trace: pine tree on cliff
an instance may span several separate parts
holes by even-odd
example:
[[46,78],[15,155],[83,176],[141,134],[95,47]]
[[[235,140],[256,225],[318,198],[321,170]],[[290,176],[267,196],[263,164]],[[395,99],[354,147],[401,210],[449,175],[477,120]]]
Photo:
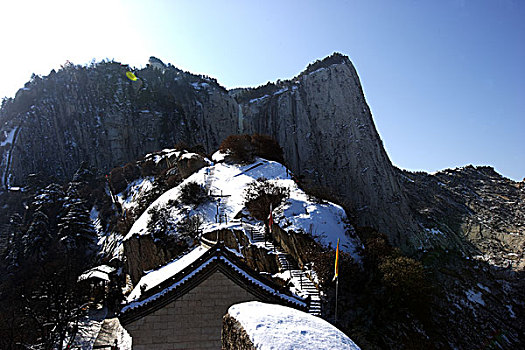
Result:
[[38,191],[36,195],[35,195],[31,204],[30,209],[35,212],[39,211],[47,215],[49,224],[50,226],[50,230],[54,231],[56,229],[57,219],[59,217],[62,210],[65,199],[65,193],[60,185],[53,183],[42,189]]
[[68,252],[72,252],[78,249],[82,252],[89,254],[91,249],[96,245],[96,233],[91,221],[86,198],[89,192],[88,188],[90,183],[94,178],[93,170],[88,167],[86,163],[82,163],[78,170],[74,173],[73,181],[69,183],[66,191],[66,195],[60,220],[58,224],[58,234],[62,245]]
[[78,249],[85,251],[85,249],[91,248],[95,243],[96,233],[91,222],[89,213],[87,209],[85,200],[79,197],[78,190],[78,183],[71,183],[68,191],[68,195],[64,204],[64,210],[61,216],[60,222],[58,224],[58,235],[63,246],[68,252],[72,252]]
[[19,265],[22,258],[23,252],[23,243],[22,238],[23,234],[22,230],[23,220],[21,216],[17,213],[12,215],[9,222],[9,229],[10,231],[8,239],[8,246],[9,248],[6,253],[4,262],[7,268],[8,272],[15,270]]
[[50,231],[48,216],[40,211],[38,211],[33,214],[33,219],[28,229],[23,237],[24,259],[31,263],[41,263],[45,259],[53,238]]

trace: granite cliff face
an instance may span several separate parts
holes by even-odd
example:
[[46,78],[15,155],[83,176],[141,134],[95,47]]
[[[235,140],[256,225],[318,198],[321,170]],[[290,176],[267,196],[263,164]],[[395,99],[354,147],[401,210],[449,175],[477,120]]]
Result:
[[149,152],[172,146],[177,143],[200,144],[208,151],[213,151],[226,136],[237,133],[260,133],[273,135],[284,148],[286,162],[295,173],[303,176],[316,185],[329,188],[342,197],[354,212],[358,225],[374,226],[388,235],[395,244],[402,246],[420,246],[417,225],[408,208],[407,200],[373,123],[356,71],[347,57],[336,54],[311,65],[294,79],[253,89],[238,89],[228,92],[212,79],[183,72],[172,66],[164,66],[158,59],[135,74],[141,79],[132,83],[124,74],[130,68],[113,62],[105,62],[87,67],[69,65],[43,78],[36,77],[17,93],[16,99],[5,102],[1,112],[2,131],[5,136],[1,167],[5,186],[23,186],[28,173],[38,173],[50,177],[69,178],[83,160],[104,172]]
[[[479,206],[468,209],[457,200],[458,194],[452,189],[443,192],[441,186],[414,186],[418,182],[392,165],[375,127],[355,69],[347,56],[336,54],[308,66],[306,70],[291,80],[279,81],[256,88],[226,90],[212,78],[190,74],[152,58],[148,67],[134,72],[140,79],[132,82],[124,75],[130,68],[115,62],[103,62],[86,67],[68,65],[44,78],[36,76],[19,91],[14,99],[5,100],[0,111],[0,174],[3,187],[25,186],[28,174],[38,173],[45,178],[69,179],[83,160],[103,173],[149,153],[183,142],[189,145],[202,145],[206,152],[214,151],[226,136],[238,133],[258,133],[273,135],[283,147],[287,166],[311,185],[336,193],[346,205],[357,226],[371,226],[386,234],[392,243],[408,251],[423,250],[432,247],[454,248],[469,253],[480,253],[479,244],[471,244],[477,238],[475,221],[462,221],[466,213],[483,209]],[[444,214],[429,221],[423,207],[430,203],[439,205],[454,203],[458,225],[452,227],[446,225],[450,217]],[[434,198],[443,198],[440,204]]]
[[306,71],[290,81],[281,82],[275,85],[270,84],[258,89],[250,90],[237,95],[242,123],[240,129],[248,133],[263,133],[273,135],[284,149],[286,162],[295,173],[303,175],[316,184],[330,189],[340,195],[352,210],[359,226],[372,226],[387,234],[394,244],[404,247],[421,245],[418,236],[418,227],[408,208],[407,199],[396,175],[396,171],[388,157],[373,122],[370,110],[366,103],[360,82],[355,69],[347,57],[335,55],[308,67]]
[[107,62],[88,67],[70,65],[44,78],[35,78],[18,92],[15,99],[4,103],[1,114],[2,130],[7,137],[16,130],[16,136],[2,143],[4,156],[2,160],[3,181],[7,185],[24,185],[27,174],[40,173],[44,176],[55,176],[60,179],[69,178],[84,160],[103,172],[144,155],[182,141],[191,144],[201,144],[208,149],[216,148],[223,138],[237,131],[235,116],[237,106],[224,89],[210,79],[189,74],[172,67],[163,71],[151,65],[137,73],[142,79],[135,82],[128,80],[125,74],[128,68],[117,63]]

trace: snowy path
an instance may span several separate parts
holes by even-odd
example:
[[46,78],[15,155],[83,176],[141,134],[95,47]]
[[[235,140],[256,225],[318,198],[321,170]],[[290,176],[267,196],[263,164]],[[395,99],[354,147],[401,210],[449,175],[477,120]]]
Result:
[[253,243],[264,246],[267,249],[275,252],[277,256],[280,265],[281,275],[288,276],[299,295],[306,297],[310,297],[309,313],[315,316],[321,316],[321,303],[319,291],[309,277],[306,271],[302,271],[294,264],[290,260],[290,255],[283,252],[279,249],[271,242],[266,242],[264,235],[264,227],[262,228],[254,229],[250,230],[251,232]]

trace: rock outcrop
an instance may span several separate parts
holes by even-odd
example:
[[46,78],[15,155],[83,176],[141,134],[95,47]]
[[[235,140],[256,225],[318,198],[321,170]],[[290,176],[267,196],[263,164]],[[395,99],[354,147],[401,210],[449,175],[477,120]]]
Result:
[[417,238],[418,228],[409,210],[406,197],[374,125],[370,110],[366,103],[360,82],[355,69],[347,56],[334,55],[311,66],[297,77],[291,80],[236,94],[242,114],[242,130],[247,133],[263,133],[273,135],[283,147],[287,165],[297,174],[304,175],[318,186],[329,188],[340,195],[355,212],[356,224],[362,226],[373,226],[388,235],[392,242],[403,247],[420,245]]
[[236,319],[232,317],[227,313],[223,318],[223,325],[221,337],[222,339],[222,349],[227,350],[256,350],[248,335],[240,323]]
[[475,167],[470,165],[462,168],[444,170],[434,174],[404,172],[404,186],[407,190],[413,210],[420,216],[419,220],[424,226],[433,245],[441,245],[445,248],[456,247],[470,252],[470,255],[494,265],[522,270],[525,266],[525,182],[515,182],[500,175],[491,167]]
[[177,244],[169,243],[171,244],[163,244],[162,240],[156,240],[149,235],[136,235],[138,236],[131,237],[123,242],[124,254],[126,257],[126,268],[127,272],[130,276],[132,283],[136,284],[145,273],[143,272],[156,268],[165,264],[172,259],[183,252],[188,246],[180,242]]
[[356,350],[360,349],[350,338],[333,325],[322,319],[311,315],[305,312],[282,305],[264,303],[257,301],[252,301],[231,305],[223,319],[222,341],[223,349],[259,349],[263,348],[274,349],[337,349]]
[[273,254],[268,254],[267,250],[251,244],[248,238],[243,232],[233,229],[224,229],[216,231],[207,232],[203,238],[212,244],[218,240],[222,242],[228,248],[232,251],[235,251],[244,257],[243,260],[247,265],[255,271],[270,273],[274,274],[279,272],[278,261],[277,256]]

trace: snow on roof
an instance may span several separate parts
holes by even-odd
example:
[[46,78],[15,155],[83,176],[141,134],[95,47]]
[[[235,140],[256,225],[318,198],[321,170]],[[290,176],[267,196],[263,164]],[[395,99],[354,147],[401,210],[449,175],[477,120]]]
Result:
[[127,301],[130,302],[139,299],[143,291],[147,291],[163,282],[176,274],[188,266],[202,256],[208,249],[203,246],[199,246],[190,252],[160,268],[156,270],[152,270],[148,272],[143,276],[127,298]]
[[[306,308],[306,304],[298,299],[280,292],[272,288],[251,276],[245,271],[239,267],[234,263],[224,256],[220,255],[221,256],[213,256],[207,260],[201,265],[196,268],[191,272],[178,281],[158,292],[140,301],[140,284],[146,276],[143,277],[137,286],[127,298],[128,304],[122,308],[121,312],[125,312],[145,305],[163,296],[182,285],[205,268],[214,261],[219,260],[228,265],[239,274],[268,293],[279,297],[280,298],[299,306]],[[185,260],[186,266],[182,267],[176,272],[173,272],[178,269],[172,268],[173,275],[165,275],[159,274],[151,278],[157,285],[171,277],[178,272],[199,258],[196,249],[182,258],[182,259],[186,258],[189,254],[196,254],[190,259]],[[156,271],[159,271],[170,266],[167,265]],[[202,256],[208,249],[204,248],[204,252],[201,253]],[[150,289],[154,286],[151,286],[147,289]]]
[[80,276],[79,275],[78,281],[80,281],[90,279],[97,279],[105,281],[109,281],[110,280],[108,274],[100,271],[90,271],[92,272],[85,273]]
[[107,273],[110,273],[116,270],[115,268],[107,265],[101,265],[95,268],[98,272],[99,271]]
[[[186,179],[182,183],[166,192],[155,201],[149,207],[134,224],[126,236],[125,240],[137,234],[148,234],[148,223],[151,217],[151,208],[157,207],[169,211],[171,220],[175,223],[190,215],[200,215],[204,221],[201,228],[204,232],[216,227],[216,219],[217,207],[221,206],[221,211],[226,214],[230,222],[244,207],[244,192],[248,185],[257,179],[263,177],[276,184],[290,189],[290,198],[274,211],[274,221],[285,229],[312,234],[316,240],[325,246],[335,248],[338,237],[340,241],[340,249],[352,255],[358,261],[357,249],[361,245],[352,228],[345,224],[346,215],[342,207],[329,202],[317,203],[311,201],[292,179],[292,174],[280,163],[257,158],[253,163],[246,165],[219,163],[201,169]],[[182,205],[170,206],[170,200],[177,200],[181,192],[181,188],[190,182],[195,182],[207,188],[213,195],[209,201],[196,207]],[[219,160],[221,153],[217,151],[212,158]]]
[[265,284],[255,279],[243,270],[235,265],[235,264],[223,256],[221,256],[220,259],[227,263],[231,267],[233,268],[244,277],[268,292],[271,294],[276,295],[283,299],[301,306],[306,307],[306,303],[300,301],[296,298],[279,292],[274,289],[269,287]]
[[177,282],[157,293],[145,299],[139,301],[135,301],[131,302],[122,308],[121,312],[123,313],[129,310],[135,309],[139,307],[147,304],[157,299],[180,286],[214,261],[218,257],[214,256],[189,274]]
[[347,336],[335,327],[323,319],[289,307],[274,304],[270,304],[255,301],[232,305],[228,311],[229,315],[238,321],[247,333],[255,348],[263,350],[268,349],[344,349],[359,350],[360,348]]

